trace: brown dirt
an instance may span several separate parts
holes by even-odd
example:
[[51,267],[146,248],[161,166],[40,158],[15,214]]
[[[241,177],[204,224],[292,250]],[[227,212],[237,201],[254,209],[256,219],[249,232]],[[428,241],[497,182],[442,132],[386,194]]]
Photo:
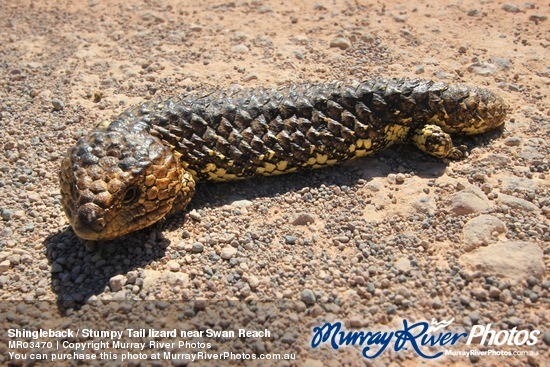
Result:
[[[549,5],[545,1],[518,2],[515,7],[496,1],[310,1],[290,2],[205,0],[197,2],[159,0],[15,1],[0,0],[0,94],[1,178],[0,299],[58,302],[48,318],[39,312],[35,319],[0,316],[3,327],[67,327],[67,320],[93,320],[106,329],[117,327],[106,307],[82,304],[113,300],[241,300],[301,300],[310,289],[317,296],[314,305],[304,303],[260,323],[252,316],[233,315],[244,323],[263,325],[281,333],[263,345],[268,352],[297,353],[299,359],[275,364],[282,366],[425,365],[425,361],[409,352],[386,353],[375,361],[367,361],[354,349],[310,349],[311,329],[328,320],[341,320],[365,331],[399,327],[402,318],[419,321],[454,317],[457,329],[491,322],[503,328],[550,330],[548,269],[549,157]],[[280,85],[305,81],[379,77],[416,77],[485,86],[499,93],[511,106],[505,131],[462,141],[471,148],[469,158],[459,162],[438,162],[403,146],[377,156],[317,173],[218,185],[205,185],[190,207],[202,218],[196,222],[187,214],[126,239],[98,245],[81,243],[68,227],[59,204],[57,174],[61,157],[77,138],[136,103],[154,96],[169,97],[187,88]],[[511,279],[490,269],[476,272],[458,261],[468,249],[462,228],[483,211],[503,221],[507,230],[488,236],[484,245],[505,241],[526,241],[540,247],[544,253],[525,260],[542,268],[542,275],[529,264],[524,277]],[[429,363],[436,365],[544,365],[549,359],[548,334],[532,348],[539,356],[497,357],[445,357]],[[453,194],[472,187],[485,196],[487,208],[454,217],[449,214]],[[238,249],[234,264],[217,258],[228,245]],[[310,214],[315,223],[306,226],[291,224],[300,213]],[[524,200],[517,205],[499,201],[498,194],[508,194]],[[118,292],[110,281],[119,274],[129,283]],[[233,202],[239,198],[249,200],[241,210]],[[396,184],[396,174],[404,177],[404,185]],[[196,242],[203,245],[201,252],[192,248]],[[141,282],[130,283],[134,273]],[[6,353],[0,363],[10,361]],[[2,353],[9,351],[4,340]]]

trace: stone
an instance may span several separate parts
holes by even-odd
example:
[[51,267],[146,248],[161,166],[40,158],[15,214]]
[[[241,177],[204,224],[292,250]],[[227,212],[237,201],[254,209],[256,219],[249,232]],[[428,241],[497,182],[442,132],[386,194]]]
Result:
[[489,59],[492,63],[496,65],[502,69],[511,69],[513,66],[512,62],[507,58],[498,57],[494,56],[491,56]]
[[412,270],[412,267],[409,259],[404,257],[403,257],[401,258],[400,258],[395,262],[394,267],[399,271],[405,273],[408,271]]
[[472,64],[468,66],[467,70],[472,73],[482,76],[489,76],[493,74],[497,71],[497,66],[491,63],[483,61],[479,61],[479,62],[472,63]]
[[258,278],[256,276],[252,275],[248,277],[247,281],[251,289],[255,289],[259,286],[260,282]]
[[204,245],[203,244],[199,242],[196,242],[192,244],[191,251],[193,253],[202,253],[204,249]]
[[244,208],[253,205],[252,201],[243,199],[241,200],[236,200],[231,203],[231,206],[239,208]]
[[297,239],[295,236],[287,235],[284,238],[285,245],[286,244],[292,245],[296,243]]
[[517,283],[527,279],[530,275],[541,280],[545,272],[545,267],[543,259],[543,252],[537,244],[532,242],[518,241],[510,241],[492,244],[486,247],[482,247],[463,255],[459,258],[459,262],[464,269],[477,270],[495,276],[502,278],[507,279],[512,283]]
[[315,222],[315,220],[313,216],[307,213],[301,213],[296,216],[294,220],[292,220],[291,224],[295,225],[299,226],[298,225],[302,226],[311,224]]
[[129,271],[126,275],[126,279],[128,284],[135,284],[138,278],[138,272],[136,271]]
[[109,286],[112,292],[117,292],[123,288],[127,281],[126,277],[121,274],[120,274],[113,276],[109,281]]
[[7,257],[7,260],[10,262],[11,266],[15,266],[20,264],[21,262],[21,255],[17,254],[12,254]]
[[419,194],[419,195],[411,197],[411,201],[410,203],[412,207],[417,212],[423,214],[431,214],[435,212],[437,207],[433,199],[428,195],[423,194]]
[[504,289],[499,296],[499,301],[503,302],[503,303],[508,305],[512,304],[513,300],[512,294],[511,293],[509,289]]
[[336,37],[330,41],[330,47],[333,48],[339,48],[343,50],[345,50],[351,47],[352,45],[351,41],[349,39],[342,37]]
[[232,258],[238,251],[237,249],[231,246],[226,246],[221,250],[220,257],[225,260],[228,260]]
[[510,4],[503,4],[501,8],[505,11],[507,12],[514,13],[518,13],[522,11],[516,5]]
[[418,75],[419,74],[421,74],[425,72],[425,66],[421,64],[422,65],[419,65],[415,66],[414,71],[414,73]]
[[519,146],[521,143],[521,138],[519,137],[513,136],[515,137],[509,137],[504,140],[504,145],[509,146]]
[[0,274],[2,274],[8,271],[10,267],[10,262],[9,260],[5,260],[1,262],[0,263]]
[[511,208],[525,212],[532,212],[539,211],[539,208],[534,204],[526,200],[509,195],[503,194],[502,193],[498,195],[497,203],[506,205]]
[[189,217],[194,220],[197,221],[201,221],[202,218],[199,212],[195,209],[194,209],[189,212]]
[[57,99],[53,99],[51,102],[54,110],[56,111],[60,111],[64,109],[64,103],[61,101]]
[[482,245],[488,245],[491,241],[493,231],[501,234],[507,232],[506,224],[499,219],[491,215],[480,215],[480,216],[470,219],[465,225],[462,231],[465,245],[464,247],[466,251],[471,251]]
[[527,178],[521,177],[504,177],[502,180],[501,191],[506,194],[511,194],[515,192],[535,193],[537,188],[537,184],[532,180]]
[[173,272],[178,272],[180,270],[180,266],[178,262],[174,260],[169,260],[167,264],[168,269]]
[[231,51],[236,54],[244,54],[249,52],[249,48],[246,45],[242,44],[238,44],[238,45],[232,47]]
[[407,21],[407,17],[402,15],[396,15],[394,16],[393,17],[394,21],[395,21],[399,23],[405,23]]
[[448,202],[448,209],[451,214],[455,216],[466,215],[468,214],[481,212],[489,208],[489,202],[488,200],[481,190],[471,189],[466,189],[452,195]]
[[534,22],[538,24],[540,22],[546,21],[548,18],[548,16],[539,14],[534,14],[529,16],[529,20]]
[[8,221],[12,218],[13,214],[13,211],[9,209],[2,209],[0,213],[1,213],[1,216],[4,221]]
[[315,295],[312,290],[308,289],[304,289],[301,294],[301,301],[302,301],[307,305],[309,306],[314,304],[316,303],[316,299]]

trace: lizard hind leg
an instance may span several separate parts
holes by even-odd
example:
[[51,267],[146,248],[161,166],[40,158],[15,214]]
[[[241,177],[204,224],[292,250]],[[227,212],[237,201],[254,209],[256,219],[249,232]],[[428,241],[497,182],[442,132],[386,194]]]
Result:
[[438,158],[461,159],[465,154],[458,148],[454,147],[451,136],[443,131],[438,125],[427,124],[415,130],[410,140],[422,151]]

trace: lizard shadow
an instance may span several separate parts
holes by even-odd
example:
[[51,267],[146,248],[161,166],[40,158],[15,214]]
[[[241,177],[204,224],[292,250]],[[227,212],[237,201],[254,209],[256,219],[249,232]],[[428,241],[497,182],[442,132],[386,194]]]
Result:
[[[50,274],[52,291],[57,295],[57,306],[60,312],[64,314],[68,309],[79,308],[91,298],[103,293],[108,289],[111,278],[119,274],[124,275],[135,269],[142,267],[163,257],[171,242],[159,233],[153,232],[148,234],[144,231],[110,241],[97,242],[83,241],[69,227],[64,230],[48,236],[44,241],[47,258],[50,264]],[[125,299],[124,294],[115,293],[111,300],[120,301]],[[125,288],[123,283],[120,287],[123,293]]]
[[[57,305],[60,312],[64,312],[68,309],[79,308],[89,300],[109,290],[114,291],[111,300],[125,300],[127,288],[137,287],[133,292],[135,299],[140,299],[140,284],[110,284],[111,279],[117,275],[123,275],[125,280],[133,278],[126,276],[130,271],[142,271],[141,268],[164,257],[171,241],[162,234],[162,227],[175,228],[187,225],[195,225],[186,213],[194,209],[198,210],[230,204],[236,200],[248,200],[267,197],[274,197],[282,193],[297,192],[306,187],[315,188],[323,185],[354,186],[361,180],[367,181],[377,177],[385,177],[391,173],[412,172],[418,177],[435,178],[440,176],[446,171],[447,163],[426,155],[407,145],[403,145],[380,152],[375,155],[352,161],[339,167],[298,173],[273,177],[260,177],[249,180],[218,183],[201,183],[192,201],[185,211],[174,216],[162,224],[158,224],[115,240],[95,243],[85,242],[78,238],[70,228],[48,236],[44,241],[47,257],[51,267],[51,288],[57,296]],[[482,138],[475,138],[472,147],[482,145],[495,137],[494,133]]]

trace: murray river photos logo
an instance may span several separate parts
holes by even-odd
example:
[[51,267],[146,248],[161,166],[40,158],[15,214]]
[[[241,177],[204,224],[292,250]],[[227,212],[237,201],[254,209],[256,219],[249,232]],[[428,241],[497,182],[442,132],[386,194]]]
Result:
[[[440,357],[445,354],[456,354],[456,351],[441,350],[434,352],[434,347],[450,347],[465,339],[465,345],[469,346],[473,344],[489,346],[534,346],[538,341],[539,330],[517,330],[514,326],[513,330],[503,330],[497,331],[492,328],[492,324],[473,326],[469,334],[465,332],[455,332],[445,330],[455,321],[453,319],[438,321],[433,318],[430,324],[426,321],[411,323],[404,318],[401,329],[388,331],[349,331],[344,329],[341,322],[327,323],[321,326],[314,327],[311,345],[314,349],[325,343],[336,350],[346,346],[360,346],[363,358],[372,359],[378,357],[389,347],[396,352],[403,350],[412,350],[418,355],[427,359],[432,359]],[[463,352],[470,353],[475,351]]]

